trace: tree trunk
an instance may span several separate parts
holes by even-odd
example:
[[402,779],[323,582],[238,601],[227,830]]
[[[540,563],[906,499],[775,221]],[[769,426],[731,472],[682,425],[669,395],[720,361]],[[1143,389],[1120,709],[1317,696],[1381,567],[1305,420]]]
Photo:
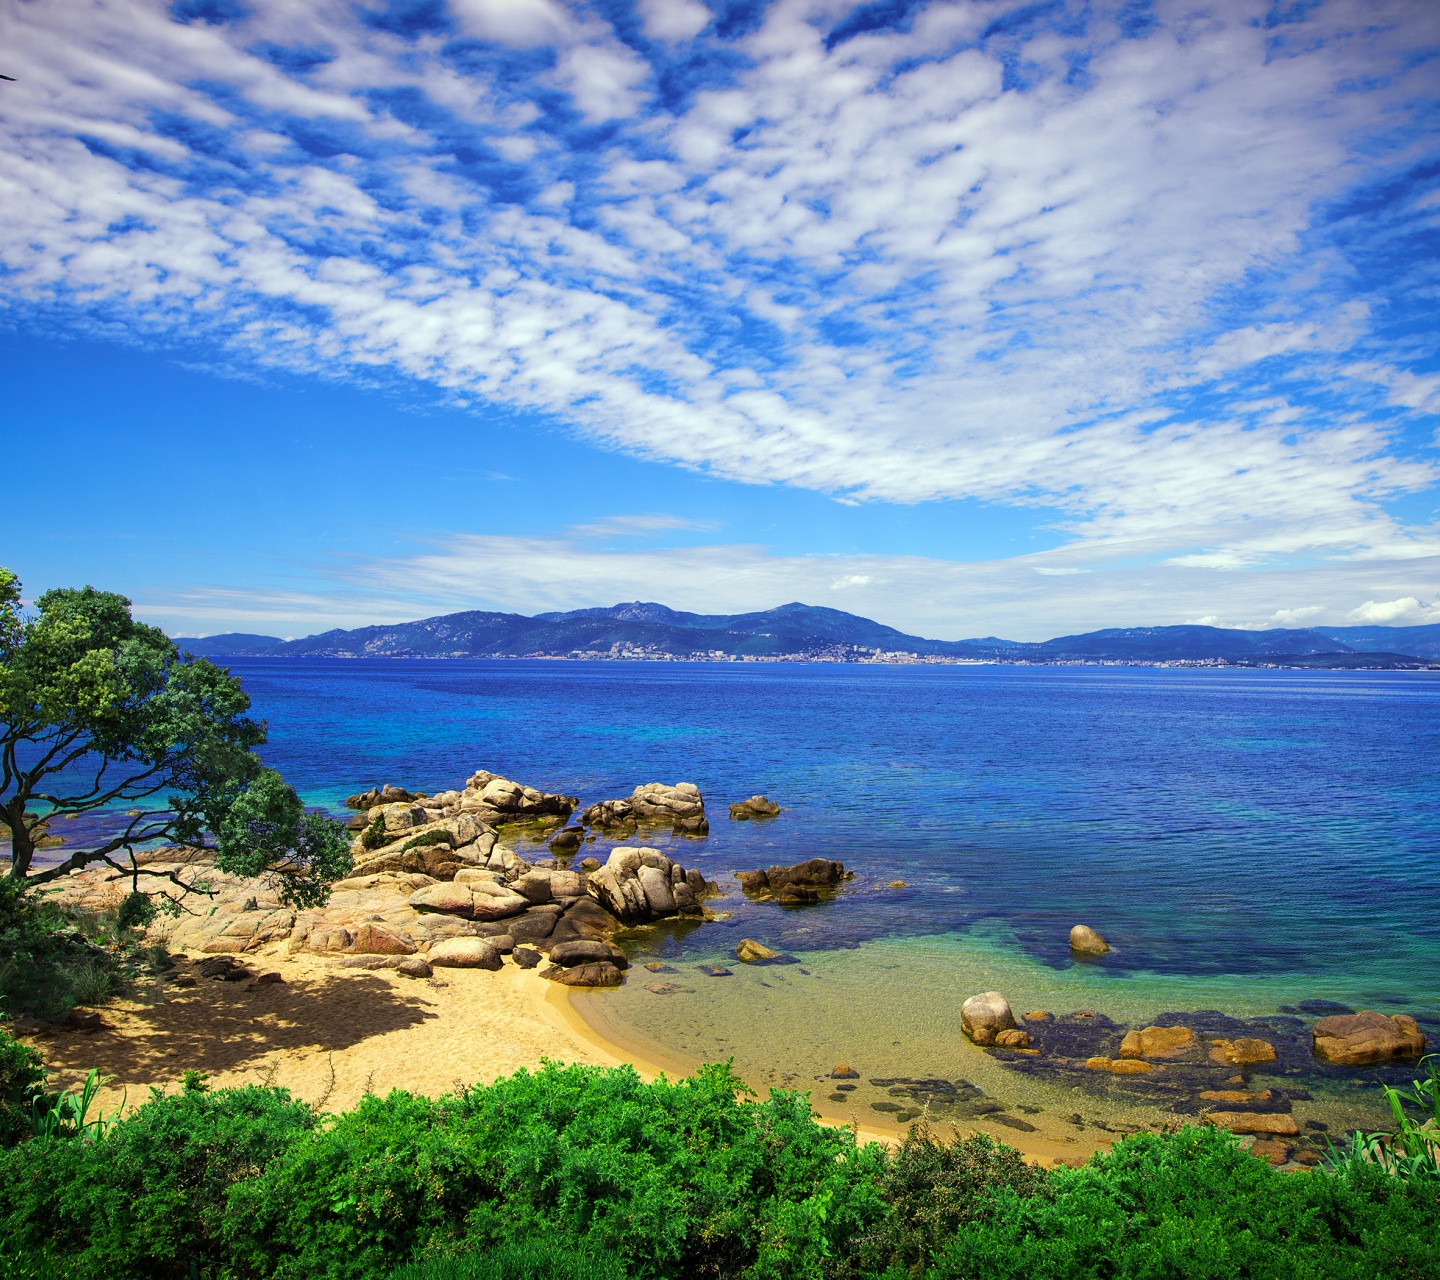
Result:
[[23,880],[27,877],[35,847],[25,820],[23,801],[17,799],[4,809],[5,818],[10,830],[12,854],[9,874],[11,878]]

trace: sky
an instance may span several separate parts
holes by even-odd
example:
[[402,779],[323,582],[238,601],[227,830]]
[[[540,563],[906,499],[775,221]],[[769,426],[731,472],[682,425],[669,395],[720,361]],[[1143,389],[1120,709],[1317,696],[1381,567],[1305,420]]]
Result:
[[0,162],[0,439],[6,459],[0,556],[33,598],[48,587],[89,583],[129,595],[139,616],[185,636],[236,630],[288,636],[474,608],[537,612],[645,599],[702,612],[752,611],[795,600],[849,610],[928,637],[1037,639],[1101,627],[1197,622],[1244,627],[1440,622],[1440,4],[1417,0],[595,0],[0,0]]

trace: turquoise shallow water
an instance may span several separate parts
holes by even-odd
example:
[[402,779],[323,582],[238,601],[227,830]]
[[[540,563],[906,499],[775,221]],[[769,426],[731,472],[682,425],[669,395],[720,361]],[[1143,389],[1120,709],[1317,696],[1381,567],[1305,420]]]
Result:
[[[730,871],[820,855],[844,860],[857,877],[833,902],[797,912],[747,901],[731,886],[723,924],[649,931],[630,941],[637,960],[664,956],[691,990],[659,998],[638,982],[590,1002],[596,1018],[690,1059],[730,1053],[757,1079],[811,1078],[834,1057],[860,1057],[878,1075],[994,1072],[958,1035],[958,1005],[971,991],[999,985],[1019,1008],[1095,1008],[1122,1022],[1206,1007],[1251,1017],[1316,999],[1416,1014],[1440,1036],[1440,678],[1424,673],[1281,672],[1104,668],[248,660],[234,662],[272,733],[265,754],[316,803],[338,807],[344,794],[386,781],[434,791],[482,767],[593,803],[652,780],[697,782],[711,807],[712,835],[703,841],[652,840],[723,882]],[[799,956],[807,969],[738,970],[731,980],[697,978],[694,963],[724,958],[743,935]],[[1116,947],[1102,964],[1077,964],[1067,951],[1068,928],[1081,921],[1100,929]],[[731,823],[725,804],[760,791],[786,809],[770,823]]]

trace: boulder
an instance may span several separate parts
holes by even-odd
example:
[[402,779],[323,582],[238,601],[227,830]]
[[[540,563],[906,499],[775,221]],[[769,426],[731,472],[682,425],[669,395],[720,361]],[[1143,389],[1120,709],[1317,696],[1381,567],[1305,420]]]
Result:
[[531,910],[509,919],[505,927],[517,942],[539,942],[552,937],[560,917],[552,913]]
[[617,799],[599,802],[587,808],[581,815],[581,821],[584,825],[616,835],[634,835],[639,828],[633,809],[627,800]]
[[621,949],[608,942],[593,940],[575,940],[550,947],[549,958],[552,964],[563,967],[604,961],[613,964],[618,970],[628,968],[629,961]]
[[682,782],[672,786],[656,782],[638,786],[629,799],[630,809],[639,820],[653,822],[669,822],[675,834],[706,835],[709,829],[701,793],[694,784]]
[[[422,888],[409,896],[409,905],[418,911],[429,911],[471,918],[474,911],[472,885],[447,882],[435,884]],[[525,899],[519,899],[523,906]]]
[[472,893],[472,917],[478,921],[494,921],[508,918],[526,910],[531,904],[529,900],[505,886],[494,882],[476,881],[466,886]]
[[1427,1040],[1414,1019],[1407,1015],[1388,1016],[1372,1011],[1363,1011],[1353,1014],[1322,1018],[1312,1029],[1314,1055],[1325,1061],[1343,1065],[1365,1065],[1401,1059],[1417,1058],[1425,1052]]
[[482,770],[470,777],[458,802],[460,810],[492,825],[504,822],[529,821],[545,817],[568,818],[578,805],[578,798],[555,793],[547,793]]
[[846,1080],[859,1078],[859,1072],[854,1070],[849,1064],[838,1064],[833,1069],[831,1073],[831,1078],[836,1079],[842,1079]]
[[1210,1041],[1209,1059],[1220,1065],[1254,1065],[1277,1060],[1274,1046],[1261,1038],[1241,1037],[1233,1040],[1217,1039]]
[[694,894],[676,896],[675,889],[681,882],[690,887],[689,873],[680,867],[676,877],[677,865],[656,849],[621,847],[612,850],[604,866],[588,874],[585,886],[589,896],[614,918],[626,924],[638,924],[676,914],[685,905],[692,903],[698,908]]
[[365,922],[357,928],[352,950],[360,954],[396,956],[409,956],[417,950],[414,944],[395,931],[381,923]]
[[551,901],[553,896],[551,885],[551,871],[536,869],[527,872],[518,878],[511,887],[514,892],[519,894],[532,904],[539,904]]
[[1096,930],[1084,925],[1075,925],[1071,930],[1069,936],[1069,944],[1071,951],[1077,954],[1098,956],[1108,953],[1111,949],[1107,941]]
[[1029,1033],[1019,1029],[1000,1030],[995,1035],[994,1042],[997,1047],[1020,1049],[1030,1049],[1032,1042]]
[[596,987],[619,986],[623,981],[623,974],[613,963],[601,961],[568,968],[554,967],[542,971],[541,976],[564,985],[579,987]]
[[513,958],[517,966],[522,969],[535,969],[540,963],[543,957],[539,951],[529,947],[517,946],[513,954]]
[[1290,1144],[1269,1138],[1261,1138],[1254,1142],[1249,1149],[1249,1154],[1265,1161],[1273,1166],[1282,1166],[1290,1160],[1293,1148]]
[[795,891],[791,896],[803,901],[819,900],[818,890],[832,886],[850,877],[841,862],[817,857],[788,867],[772,866],[764,870],[735,873],[744,892],[758,896],[771,895],[779,900],[782,890],[788,888]]
[[1234,1133],[1285,1136],[1295,1136],[1299,1134],[1299,1128],[1292,1116],[1286,1114],[1255,1112],[1216,1111],[1202,1114],[1202,1119],[1207,1123]]
[[562,855],[572,853],[579,848],[584,838],[583,829],[567,827],[556,833],[547,844],[553,853]]
[[993,1044],[998,1032],[1015,1028],[1014,1017],[1008,1002],[1001,992],[989,991],[972,996],[964,1002],[961,1012],[961,1024],[963,1032],[974,1043],[981,1046]]
[[735,949],[738,960],[747,963],[753,963],[778,958],[781,954],[752,939],[747,938],[742,940]]
[[389,784],[346,798],[345,805],[349,808],[360,810],[368,810],[376,806],[390,803],[411,801],[417,798],[412,793]]
[[766,818],[778,815],[781,807],[762,795],[753,795],[746,800],[729,806],[731,820],[744,821],[753,818]]
[[474,968],[497,970],[503,966],[502,954],[486,939],[465,937],[458,937],[441,941],[433,946],[426,957],[431,965],[439,967]]
[[409,956],[399,961],[395,967],[397,972],[405,976],[415,978],[428,978],[433,976],[433,969],[431,964],[426,960],[418,956]]
[[1152,1026],[1139,1030],[1131,1030],[1124,1036],[1119,1052],[1120,1057],[1127,1059],[1150,1058],[1169,1058],[1179,1056],[1194,1046],[1195,1040],[1192,1030],[1185,1027],[1163,1027]]

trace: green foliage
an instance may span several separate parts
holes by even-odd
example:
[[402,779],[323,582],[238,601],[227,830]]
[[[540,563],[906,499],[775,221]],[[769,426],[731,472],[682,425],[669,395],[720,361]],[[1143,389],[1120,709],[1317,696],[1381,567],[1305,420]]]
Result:
[[218,1257],[218,1228],[230,1186],[253,1176],[316,1124],[313,1112],[282,1091],[252,1086],[220,1091],[191,1091],[156,1097],[108,1129],[99,1141],[26,1142],[0,1154],[0,1185],[7,1189],[0,1206],[0,1257],[11,1261],[41,1255],[47,1247],[55,1257],[65,1257],[64,1274],[84,1280],[141,1280],[189,1275],[190,1259]]
[[362,846],[368,850],[375,850],[389,842],[383,816],[376,816],[365,829],[361,837]]
[[1005,1188],[1021,1198],[1049,1194],[1051,1179],[1043,1169],[1025,1162],[1019,1152],[981,1133],[947,1143],[936,1139],[926,1124],[913,1125],[897,1154],[880,1175],[876,1188],[890,1211],[856,1242],[846,1274],[865,1275],[882,1272],[895,1265],[908,1272],[945,1247],[954,1238],[957,1230],[989,1210],[992,1193]]
[[1369,1280],[1382,1275],[1422,1277],[1440,1275],[1440,1216],[1434,1199],[1411,1196],[1404,1185],[1372,1169],[1358,1168],[1344,1176],[1281,1174],[1238,1148],[1229,1134],[1191,1126],[1174,1135],[1130,1137],[1080,1170],[1060,1170],[1051,1175],[1053,1195],[1028,1195],[1004,1186],[923,1273],[927,1280],[1110,1280],[1229,1280],[1233,1277],[1263,1277],[1267,1280]]
[[451,835],[447,830],[437,829],[422,834],[411,839],[402,846],[401,852],[416,848],[429,847],[443,844],[448,847],[452,845]]
[[[1428,1055],[1419,1062],[1427,1071],[1426,1079],[1413,1081],[1411,1090],[1381,1086],[1395,1123],[1394,1132],[1355,1133],[1349,1148],[1341,1152],[1332,1147],[1330,1162],[1340,1173],[1359,1165],[1373,1165],[1387,1174],[1430,1187],[1440,1186],[1440,1055]],[[1418,1121],[1407,1113],[1407,1107],[1418,1112],[1422,1118]]]
[[117,924],[119,928],[143,930],[157,918],[158,910],[150,895],[138,892],[131,892],[122,902],[117,912]]
[[562,1242],[538,1241],[506,1242],[482,1252],[471,1252],[456,1256],[439,1257],[399,1268],[388,1280],[629,1280],[617,1258],[587,1249],[572,1247]]
[[242,1269],[262,1276],[371,1277],[428,1252],[442,1252],[465,1240],[479,1252],[514,1239],[560,1240],[616,1257],[633,1277],[749,1275],[761,1277],[818,1276],[822,1259],[882,1210],[870,1186],[884,1159],[877,1149],[857,1150],[852,1134],[815,1125],[804,1096],[777,1093],[764,1103],[736,1099],[736,1081],[726,1068],[710,1068],[691,1080],[644,1084],[632,1070],[549,1065],[434,1102],[399,1092],[363,1099],[358,1108],[299,1143],[253,1180],[234,1188],[227,1230],[233,1257]]
[[9,1012],[36,1013],[56,1020],[64,1017],[76,1003],[95,1003],[109,995],[119,981],[120,956],[103,943],[111,942],[104,920],[67,910],[33,893],[23,881],[0,877],[0,1007]]
[[101,1138],[110,1127],[118,1121],[119,1115],[108,1117],[98,1111],[92,1119],[90,1112],[99,1091],[113,1077],[102,1077],[96,1069],[92,1068],[79,1092],[71,1090],[56,1093],[34,1090],[31,1099],[32,1136],[43,1143],[58,1139],[78,1138],[93,1141]]
[[12,1146],[31,1130],[30,1107],[32,1096],[44,1085],[45,1073],[39,1053],[0,1030],[0,1146]]
[[218,868],[242,877],[266,877],[285,903],[301,908],[322,906],[328,898],[330,883],[347,875],[353,866],[344,825],[317,812],[306,812],[298,795],[274,770],[264,769],[236,797],[218,825]]

